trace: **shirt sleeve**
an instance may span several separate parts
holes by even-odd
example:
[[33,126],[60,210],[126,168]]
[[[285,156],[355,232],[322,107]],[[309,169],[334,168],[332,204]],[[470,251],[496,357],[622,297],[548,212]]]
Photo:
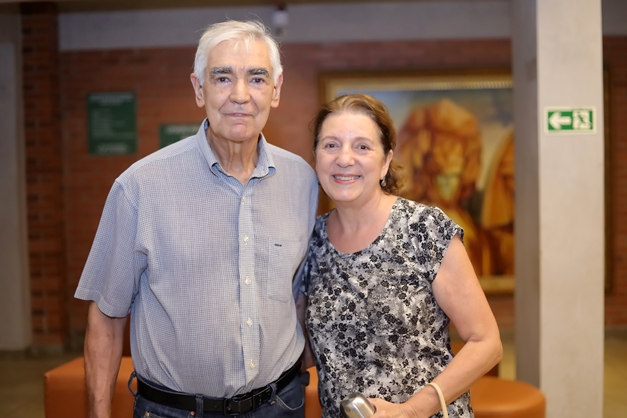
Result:
[[292,289],[294,300],[297,300],[298,296],[302,293],[308,296],[307,289],[309,278],[309,265],[311,254],[310,246],[312,233],[316,222],[316,215],[318,204],[319,188],[315,174],[312,178],[310,189],[310,207],[308,231],[309,232],[310,240],[306,257],[301,263],[294,277],[293,282]]
[[311,237],[316,221],[316,216],[318,208],[318,202],[320,190],[318,183],[317,178],[314,173],[311,181],[310,192],[310,204],[309,221],[308,228],[309,234]]
[[124,317],[129,313],[131,305],[138,288],[139,278],[146,267],[146,255],[135,250],[137,226],[137,209],[126,196],[123,187],[116,181],[108,195],[97,232],[75,294],[75,298],[95,301],[102,312],[110,317]]
[[410,220],[409,229],[414,232],[412,239],[417,252],[418,261],[425,266],[429,274],[427,279],[431,282],[435,279],[446,251],[451,241],[455,235],[459,235],[463,242],[464,230],[440,209],[436,207],[424,206],[422,210],[418,210]]
[[292,285],[292,289],[293,297],[294,301],[296,301],[301,293],[304,293],[303,290],[304,289],[303,272],[306,263],[306,259],[301,262],[301,263],[294,277]]

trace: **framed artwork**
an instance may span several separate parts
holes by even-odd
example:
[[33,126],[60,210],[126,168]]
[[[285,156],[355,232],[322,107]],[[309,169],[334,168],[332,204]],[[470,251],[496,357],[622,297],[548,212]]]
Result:
[[[491,294],[511,294],[514,289],[514,156],[512,76],[509,70],[490,71],[375,73],[325,73],[320,76],[320,101],[326,102],[340,95],[350,93],[365,93],[377,98],[387,106],[398,133],[394,159],[402,166],[404,184],[401,191],[403,197],[440,208],[465,230],[464,243],[484,291]],[[320,203],[329,207],[329,201]]]

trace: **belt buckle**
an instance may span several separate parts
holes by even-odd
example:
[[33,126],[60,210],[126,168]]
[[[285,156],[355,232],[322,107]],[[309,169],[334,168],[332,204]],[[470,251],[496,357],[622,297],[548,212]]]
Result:
[[[224,399],[223,408],[223,412],[225,416],[233,416],[242,414],[250,411],[254,408],[252,397],[244,398],[245,397],[234,396],[236,397]],[[247,400],[250,406],[247,410],[242,410],[247,407],[246,402]],[[234,409],[236,405],[236,410]]]

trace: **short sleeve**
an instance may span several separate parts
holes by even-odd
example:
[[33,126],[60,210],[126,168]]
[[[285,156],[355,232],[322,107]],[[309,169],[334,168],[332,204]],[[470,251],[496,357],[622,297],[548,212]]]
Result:
[[137,228],[137,209],[126,197],[122,186],[116,182],[108,195],[98,229],[77,289],[74,296],[79,299],[95,301],[102,312],[111,317],[124,317],[129,313],[132,302],[138,288],[139,278],[146,267],[146,255],[135,251],[135,240]]
[[440,209],[436,207],[426,206],[422,206],[410,217],[409,228],[412,233],[412,241],[416,250],[419,263],[425,266],[429,274],[427,278],[431,282],[435,279],[446,251],[451,241],[455,235],[459,235],[463,242],[464,230]]

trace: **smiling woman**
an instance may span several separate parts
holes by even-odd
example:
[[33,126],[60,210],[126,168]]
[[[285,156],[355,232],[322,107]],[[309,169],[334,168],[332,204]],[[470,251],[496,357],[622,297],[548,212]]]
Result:
[[[340,402],[352,393],[363,393],[377,409],[375,417],[382,412],[389,416],[432,416],[441,408],[438,393],[432,388],[421,390],[431,383],[438,384],[449,404],[447,410],[450,417],[472,417],[467,388],[500,361],[502,350],[497,325],[462,243],[463,229],[439,209],[397,197],[397,174],[392,160],[395,143],[395,130],[386,107],[378,100],[364,94],[350,94],[339,97],[321,108],[313,123],[316,169],[321,186],[337,207],[316,220],[302,277],[302,294],[298,300],[299,316],[306,325],[317,368],[323,417],[338,416]],[[454,359],[450,348],[449,325],[451,320],[466,343]]]

